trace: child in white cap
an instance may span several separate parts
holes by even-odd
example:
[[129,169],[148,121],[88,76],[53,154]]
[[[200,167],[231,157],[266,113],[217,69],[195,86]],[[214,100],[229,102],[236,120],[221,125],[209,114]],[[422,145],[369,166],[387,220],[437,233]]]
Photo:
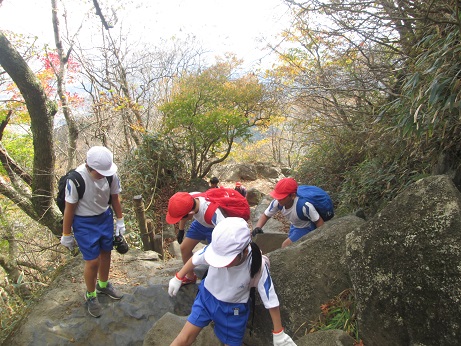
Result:
[[[262,256],[259,248],[256,244],[251,242],[251,234],[247,223],[243,218],[229,217],[217,224],[212,234],[212,241],[210,245],[195,253],[169,283],[168,293],[175,297],[181,286],[183,276],[197,265],[209,264],[208,275],[201,283],[190,314],[184,327],[171,345],[191,345],[203,328],[213,321],[215,334],[222,343],[232,346],[238,346],[242,345],[250,310],[249,300],[251,285],[251,279],[257,275],[260,270],[262,262]],[[268,268],[266,265],[263,266],[257,288],[264,306],[269,310],[273,325],[273,345],[278,346],[288,346],[295,345],[290,336],[284,333],[280,314],[279,303]]]
[[[61,238],[61,244],[71,249],[75,246],[76,240],[85,263],[84,270],[84,277],[86,288],[85,299],[89,314],[94,317],[101,317],[102,309],[97,297],[97,293],[107,295],[113,299],[118,300],[124,295],[117,291],[109,280],[109,275],[114,238],[114,212],[117,218],[116,225],[117,234],[123,236],[125,227],[120,197],[121,189],[120,181],[117,173],[117,166],[113,161],[113,155],[110,150],[102,146],[93,146],[88,150],[86,162],[77,167],[75,171],[79,173],[83,180],[84,194],[80,198],[78,188],[72,179],[68,179],[66,183],[65,198],[66,205],[63,220],[63,234]],[[106,177],[112,177],[110,184]],[[108,205],[110,199],[112,208]]]

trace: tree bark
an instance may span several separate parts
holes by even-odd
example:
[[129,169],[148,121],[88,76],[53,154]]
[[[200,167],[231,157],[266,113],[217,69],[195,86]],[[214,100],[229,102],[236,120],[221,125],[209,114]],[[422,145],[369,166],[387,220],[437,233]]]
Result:
[[34,152],[32,182],[32,194],[29,198],[9,190],[11,186],[0,186],[3,191],[20,196],[23,202],[20,206],[22,208],[27,206],[31,203],[37,221],[46,226],[56,234],[60,234],[59,215],[54,203],[54,194],[56,182],[54,171],[55,161],[53,135],[53,120],[57,110],[57,104],[48,99],[39,81],[24,59],[11,44],[2,31],[0,31],[0,63],[5,71],[17,85],[25,101],[31,120],[31,129],[33,137]]

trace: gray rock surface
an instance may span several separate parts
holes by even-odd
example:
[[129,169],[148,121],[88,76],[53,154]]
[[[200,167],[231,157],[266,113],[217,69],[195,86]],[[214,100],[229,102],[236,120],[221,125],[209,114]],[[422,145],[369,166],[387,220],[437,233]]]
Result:
[[177,299],[170,298],[167,292],[167,283],[182,262],[177,260],[171,260],[165,270],[165,262],[159,261],[158,257],[132,248],[124,257],[114,251],[111,282],[125,294],[121,300],[115,301],[104,295],[98,297],[103,309],[101,318],[92,318],[87,312],[84,300],[85,286],[83,282],[83,261],[80,256],[71,259],[61,273],[38,301],[31,307],[20,328],[5,341],[5,345],[31,346],[76,345],[142,345],[144,337],[156,321],[168,312],[186,316],[190,312],[190,308],[196,293],[196,284],[184,287]]
[[[147,334],[144,341],[143,346],[162,346],[169,345],[176,337],[179,333],[186,322],[188,316],[178,316],[171,313],[167,313],[158,320]],[[222,344],[215,335],[211,324],[202,330],[193,345],[196,346],[207,346],[214,345],[218,346]]]
[[251,188],[247,190],[247,195],[246,197],[250,206],[255,206],[259,204],[263,198],[265,196],[263,192],[255,188]]
[[[320,305],[352,286],[348,272],[345,248],[345,241],[346,235],[361,225],[365,221],[353,215],[327,221],[323,226],[311,232],[292,245],[284,249],[279,249],[268,254],[271,264],[271,274],[281,305],[282,319],[289,335],[296,338],[305,334],[310,330],[310,322],[318,319],[320,312]],[[271,324],[270,317],[263,305],[257,304],[258,318],[255,322],[255,332],[268,344],[267,326]]]
[[258,246],[264,255],[265,254],[280,249],[282,244],[287,238],[287,234],[283,233],[270,233],[264,232],[266,233],[256,235],[253,240]]
[[359,320],[365,346],[406,345],[461,345],[461,195],[452,182],[447,176],[434,176],[416,182],[385,207],[380,213],[347,236],[347,260],[351,278],[359,304]]
[[284,177],[280,168],[269,163],[257,162],[259,163],[251,164],[246,163],[244,164],[237,163],[220,165],[214,165],[212,168],[211,175],[216,176],[222,181],[234,182],[243,180],[252,181],[259,179],[272,180],[275,182]]

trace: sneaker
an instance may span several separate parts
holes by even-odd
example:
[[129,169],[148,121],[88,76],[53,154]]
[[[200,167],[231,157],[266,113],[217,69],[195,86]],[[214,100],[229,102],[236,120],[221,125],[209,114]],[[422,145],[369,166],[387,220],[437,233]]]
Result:
[[84,294],[89,314],[94,317],[97,318],[101,316],[101,311],[102,309],[97,297],[87,297],[86,293]]
[[113,286],[109,281],[107,285],[105,288],[101,288],[99,285],[99,283],[97,283],[96,288],[96,292],[100,294],[105,294],[112,298],[117,300],[122,298],[123,296],[123,294],[119,293]]
[[185,275],[183,279],[182,280],[182,285],[184,285],[196,283],[197,279],[196,273],[195,275],[194,273],[194,277],[191,279],[186,276]]

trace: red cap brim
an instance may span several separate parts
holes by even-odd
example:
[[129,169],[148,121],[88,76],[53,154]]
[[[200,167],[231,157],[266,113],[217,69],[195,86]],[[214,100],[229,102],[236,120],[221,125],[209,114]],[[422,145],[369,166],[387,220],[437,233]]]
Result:
[[181,220],[183,218],[181,217],[173,217],[168,213],[167,212],[166,219],[167,223],[170,224],[175,224]]
[[277,200],[280,200],[285,198],[290,194],[279,194],[274,191],[270,192],[271,197],[272,197]]

